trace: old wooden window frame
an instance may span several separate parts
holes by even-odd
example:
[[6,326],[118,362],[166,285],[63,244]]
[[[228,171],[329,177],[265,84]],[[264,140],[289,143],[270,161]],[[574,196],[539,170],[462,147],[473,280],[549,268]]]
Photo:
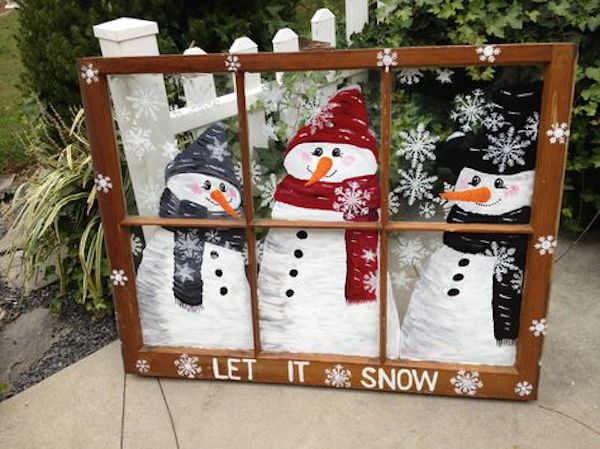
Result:
[[[482,58],[483,46],[438,46],[384,49],[396,57],[382,61],[383,49],[335,50],[288,53],[237,54],[233,65],[231,53],[193,56],[168,55],[147,57],[83,58],[76,63],[78,73],[87,68],[87,75],[79,78],[95,172],[111,178],[113,188],[97,195],[111,270],[122,270],[127,280],[114,287],[114,300],[126,372],[153,376],[240,380],[258,382],[326,386],[326,373],[338,365],[349,375],[350,388],[523,400],[536,399],[541,354],[553,260],[552,255],[542,254],[535,246],[539,238],[557,235],[567,148],[567,142],[551,141],[546,133],[554,124],[570,123],[577,49],[575,44],[547,43],[543,44],[495,45],[495,58]],[[126,209],[107,79],[108,75],[182,73],[232,73],[235,77],[244,186],[251,186],[250,156],[244,73],[343,69],[381,70],[381,137],[380,150],[381,216],[379,222],[368,223],[304,221],[300,222],[254,218],[251,189],[244,188],[245,218],[237,220],[189,219],[129,216]],[[391,105],[394,71],[411,67],[457,67],[490,65],[537,65],[543,68],[543,88],[532,212],[529,224],[462,224],[439,222],[390,221],[388,211]],[[388,263],[388,234],[392,231],[438,231],[513,233],[529,235],[516,365],[509,367],[422,362],[386,358],[386,314]],[[380,231],[380,356],[373,358],[337,355],[268,353],[261,350],[258,311],[255,230],[259,228],[291,228],[374,229]],[[143,344],[136,294],[134,264],[130,247],[130,228],[143,225],[239,228],[245,229],[249,256],[248,278],[250,283],[254,344],[253,350],[217,350],[169,347],[151,347]],[[480,384],[469,394],[456,387],[456,379],[474,372],[478,374]],[[362,370],[372,376],[381,369],[398,381],[393,389],[388,382],[373,384]],[[177,361],[187,355],[196,369],[186,374],[178,373]],[[424,374],[435,380],[435,389],[414,381]]]

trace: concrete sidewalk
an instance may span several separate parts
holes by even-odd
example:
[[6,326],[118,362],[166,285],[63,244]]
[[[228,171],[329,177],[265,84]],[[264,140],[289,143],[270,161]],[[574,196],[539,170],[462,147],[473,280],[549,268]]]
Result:
[[556,267],[552,293],[549,331],[546,338],[539,401],[526,403],[449,398],[269,385],[154,379],[123,375],[118,342],[114,343],[0,405],[0,447],[9,449],[34,448],[145,448],[229,448],[392,448],[529,449],[600,449],[600,359],[597,345],[600,339],[600,241],[579,243]]

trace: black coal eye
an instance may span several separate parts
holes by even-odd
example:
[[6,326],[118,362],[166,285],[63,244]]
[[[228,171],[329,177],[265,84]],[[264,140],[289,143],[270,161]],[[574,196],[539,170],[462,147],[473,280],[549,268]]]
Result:
[[476,186],[480,184],[481,180],[482,179],[478,176],[476,175],[474,176],[473,176],[471,181],[469,183],[470,185],[475,187]]
[[221,192],[225,192],[226,191],[226,187],[224,183],[220,183],[219,185],[219,189]]
[[321,156],[323,153],[323,149],[319,147],[315,148],[315,149],[312,154],[316,156]]
[[204,183],[204,189],[206,190],[210,190],[210,189],[212,185],[210,181],[208,180],[207,179]]
[[338,148],[334,148],[332,152],[332,156],[335,157],[340,157],[341,155],[341,150]]
[[494,183],[494,187],[498,189],[505,188],[507,187],[504,184],[504,183],[503,179],[499,178],[497,178]]

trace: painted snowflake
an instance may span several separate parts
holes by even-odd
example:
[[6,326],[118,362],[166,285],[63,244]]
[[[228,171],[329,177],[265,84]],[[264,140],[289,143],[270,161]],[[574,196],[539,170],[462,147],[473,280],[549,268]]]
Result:
[[126,150],[135,154],[140,161],[143,158],[144,154],[151,151],[154,147],[150,135],[150,130],[146,128],[142,128],[137,126],[134,126],[126,130],[123,136],[123,142]]
[[374,262],[376,262],[377,258],[377,256],[376,252],[370,249],[363,249],[361,257],[365,262],[367,264]]
[[278,181],[277,175],[271,172],[269,176],[264,183],[256,184],[256,188],[260,191],[261,200],[260,207],[266,207],[273,208],[275,204],[275,200],[274,195],[277,187]]
[[464,395],[473,396],[478,392],[476,391],[484,386],[484,385],[480,378],[479,372],[475,371],[471,371],[459,370],[456,375],[450,379],[450,382],[454,388],[455,393],[459,395]]
[[527,381],[521,381],[516,384],[515,389],[515,393],[522,397],[527,396],[531,394],[533,390],[533,386]]
[[332,111],[336,108],[340,107],[340,104],[332,102],[321,108],[319,112],[311,118],[308,122],[310,128],[311,134],[315,134],[319,130],[327,128],[333,128],[334,126],[332,120],[334,116]]
[[435,160],[435,144],[439,141],[439,137],[431,134],[425,127],[424,123],[419,123],[416,128],[408,131],[400,131],[399,135],[401,139],[400,148],[396,151],[396,155],[405,157],[406,160],[410,161],[412,168],[415,168],[419,163],[428,160]]
[[434,217],[436,213],[436,207],[434,203],[432,202],[424,202],[419,205],[419,212],[418,212],[420,216],[426,219],[430,219]]
[[501,128],[509,123],[505,119],[503,115],[497,112],[491,112],[489,115],[485,116],[482,122],[483,126],[487,129],[496,132]]
[[205,231],[204,236],[205,240],[209,243],[216,244],[220,243],[222,239],[217,230],[207,230],[209,231]]
[[495,62],[497,56],[499,56],[501,52],[501,49],[492,45],[486,45],[476,48],[476,52],[479,56],[480,61],[492,63]]
[[555,249],[557,246],[557,240],[551,234],[546,236],[542,236],[538,238],[538,242],[534,246],[539,252],[540,255],[553,254]]
[[95,68],[91,62],[86,65],[82,65],[80,69],[81,71],[81,78],[89,85],[95,82],[99,81],[98,75],[100,71],[96,67]]
[[398,187],[396,188],[397,192],[402,193],[405,198],[408,198],[408,203],[410,207],[414,204],[415,200],[432,199],[433,195],[431,191],[433,187],[433,183],[439,178],[436,176],[431,176],[426,172],[423,171],[423,163],[418,163],[415,169],[410,169],[406,171],[403,169],[399,169],[400,179]]
[[142,374],[148,373],[150,369],[150,365],[148,361],[144,359],[138,359],[135,366],[138,372]]
[[451,78],[455,71],[445,68],[441,69],[435,69],[436,76],[435,79],[442,84],[447,84],[452,83],[452,79]]
[[375,293],[378,289],[379,280],[377,275],[374,271],[364,275],[363,280],[363,287],[367,293]]
[[337,364],[331,368],[325,369],[325,379],[324,383],[329,386],[337,388],[349,388],[351,385],[351,370],[344,368],[341,364]]
[[190,356],[186,354],[182,354],[178,359],[173,362],[177,370],[177,375],[191,379],[195,378],[197,375],[201,374],[202,369],[199,365],[199,361],[198,357],[194,356]]
[[260,95],[260,99],[264,107],[267,112],[275,112],[279,110],[284,99],[285,93],[285,88],[281,86],[278,83],[274,82],[272,83],[268,83],[263,90]]
[[420,69],[414,68],[405,68],[407,69],[402,69],[398,71],[398,79],[401,84],[411,85],[419,83],[421,79],[424,75]]
[[570,134],[567,123],[560,123],[556,122],[552,124],[550,129],[546,131],[546,134],[549,138],[550,143],[554,144],[558,143],[563,145]]
[[[256,247],[255,247],[257,262],[259,265],[262,261],[262,257],[263,257],[265,242],[261,239],[256,241]],[[245,244],[242,253],[244,259],[245,265],[248,265],[248,249],[247,244]]]
[[138,236],[134,234],[133,233],[130,237],[130,241],[132,253],[134,257],[136,257],[142,254],[143,246],[143,244],[142,239]]
[[385,72],[389,72],[390,67],[397,66],[397,53],[392,51],[390,48],[386,48],[378,52],[377,57],[377,66],[381,67],[385,67]]
[[462,131],[467,132],[472,131],[475,127],[479,126],[491,108],[493,108],[493,104],[486,102],[481,89],[474,89],[471,93],[466,95],[460,94],[454,98],[454,108],[451,112],[450,117],[454,121],[459,123]]
[[162,145],[162,154],[168,158],[170,160],[174,159],[177,154],[179,153],[179,149],[175,141],[169,141]]
[[370,192],[360,189],[358,182],[351,182],[348,187],[337,187],[334,191],[337,198],[333,205],[334,210],[338,211],[343,213],[344,219],[348,220],[352,220],[356,217],[368,214],[369,210],[367,204],[371,197]]
[[[444,218],[448,218],[447,217],[452,207],[454,206],[455,202],[447,200],[438,195],[431,200],[442,207]],[[455,185],[445,182],[443,184],[443,191],[454,191]]]
[[266,138],[270,140],[277,141],[279,140],[277,134],[277,127],[274,123],[272,118],[268,118],[263,127],[263,134]]
[[395,214],[399,212],[401,204],[400,201],[397,191],[396,192],[395,189],[389,192],[388,201],[388,205],[390,213]]
[[529,331],[532,332],[535,337],[544,336],[546,335],[547,329],[547,319],[543,318],[539,320],[534,319],[532,322],[531,326],[529,327]]
[[509,271],[516,271],[520,269],[515,264],[515,259],[514,255],[516,252],[516,248],[509,248],[499,245],[497,241],[492,241],[489,249],[485,249],[484,255],[494,257],[494,272],[496,280],[500,283],[503,279],[503,275],[507,274]]
[[219,142],[219,138],[213,137],[213,143],[207,144],[207,148],[210,152],[211,158],[216,160],[223,163],[224,158],[229,157],[230,153],[227,147],[227,141]]
[[163,185],[150,181],[146,181],[136,192],[136,197],[139,208],[147,210],[151,210],[155,212],[158,206],[160,198],[164,189]]
[[186,263],[182,265],[177,264],[175,267],[175,271],[174,276],[178,279],[183,283],[194,280],[193,279],[193,275],[194,271],[190,266],[190,265]]
[[502,132],[496,136],[491,134],[487,135],[488,142],[488,147],[480,150],[485,153],[482,158],[484,160],[490,160],[493,164],[498,166],[498,170],[501,174],[508,167],[512,167],[516,165],[525,165],[525,161],[523,157],[525,154],[525,150],[531,143],[531,141],[523,139],[519,134],[515,133],[515,129],[511,125],[506,132]]
[[194,258],[200,255],[200,241],[197,235],[189,232],[184,233],[176,233],[175,246],[178,251],[181,251],[185,258]]
[[102,192],[104,193],[108,193],[111,188],[112,190],[113,186],[113,185],[111,181],[111,178],[100,173],[98,173],[95,178],[94,181],[97,190]]
[[406,238],[402,237],[398,239],[397,245],[393,248],[392,252],[397,256],[400,267],[413,266],[420,266],[427,253],[426,249],[421,239],[417,237],[413,238]]
[[510,281],[510,284],[514,291],[515,290],[519,295],[522,291],[523,282],[524,278],[523,275],[523,271],[519,269],[519,270],[515,271]]
[[136,119],[143,117],[156,121],[158,117],[157,115],[163,103],[158,95],[157,91],[151,87],[137,86],[134,90],[132,95],[125,97],[131,104]]
[[233,72],[237,72],[237,70],[241,67],[241,63],[239,61],[239,56],[229,54],[225,60],[225,66],[228,71]]
[[526,123],[523,130],[519,131],[532,140],[537,139],[539,126],[539,112],[535,112],[526,119]]
[[406,270],[400,270],[392,275],[392,284],[398,289],[403,290],[408,290],[411,283],[411,277],[407,274]]
[[[260,183],[262,176],[262,169],[260,165],[257,161],[253,160],[250,165],[251,174],[252,182],[256,184]],[[234,166],[235,176],[243,186],[243,169],[241,161],[237,161]]]
[[110,274],[110,279],[115,286],[124,286],[128,280],[128,278],[125,274],[124,270],[120,269],[113,269],[111,275]]

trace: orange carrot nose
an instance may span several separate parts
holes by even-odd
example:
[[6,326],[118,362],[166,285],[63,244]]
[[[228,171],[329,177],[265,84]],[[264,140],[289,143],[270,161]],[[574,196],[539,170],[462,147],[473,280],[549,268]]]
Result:
[[446,200],[451,201],[479,202],[487,202],[491,198],[491,194],[490,190],[486,187],[481,187],[481,188],[465,190],[461,191],[449,191],[441,193],[440,196]]
[[225,195],[219,190],[214,190],[210,193],[210,197],[220,205],[226,213],[235,218],[239,218],[239,214],[233,209],[225,197]]
[[333,160],[328,157],[321,157],[318,162],[315,170],[309,180],[305,184],[305,186],[309,186],[317,182],[326,175],[331,168],[333,164]]

